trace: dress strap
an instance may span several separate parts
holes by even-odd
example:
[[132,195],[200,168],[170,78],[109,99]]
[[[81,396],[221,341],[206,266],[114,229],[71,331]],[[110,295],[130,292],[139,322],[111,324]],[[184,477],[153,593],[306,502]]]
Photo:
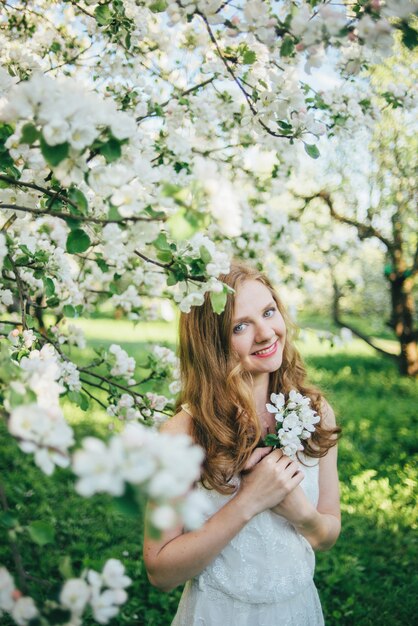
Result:
[[188,404],[182,404],[181,407],[190,417],[193,417],[192,412],[191,414],[190,408]]

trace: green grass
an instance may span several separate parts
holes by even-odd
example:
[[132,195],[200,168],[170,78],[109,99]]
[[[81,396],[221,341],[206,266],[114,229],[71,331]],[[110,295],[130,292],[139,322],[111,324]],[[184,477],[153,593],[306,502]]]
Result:
[[[307,361],[311,380],[322,387],[335,409],[344,434],[339,449],[343,526],[340,540],[330,552],[318,554],[316,580],[328,626],[406,625],[414,622],[418,611],[417,536],[417,507],[413,494],[417,484],[416,460],[418,444],[416,410],[418,395],[416,382],[399,378],[393,363],[376,356],[365,344],[354,342],[336,350],[308,335],[307,341],[299,345]],[[120,625],[168,626],[176,609],[180,590],[165,595],[148,585],[141,558],[142,520],[121,515],[110,499],[103,496],[83,500],[75,495],[70,474],[64,470],[57,470],[52,478],[47,478],[34,466],[30,456],[20,453],[14,440],[8,437],[1,422],[0,476],[6,490],[11,513],[18,518],[17,539],[27,572],[37,580],[30,581],[30,591],[39,603],[58,589],[67,563],[65,557],[70,556],[74,575],[79,575],[85,567],[100,569],[108,557],[121,558],[135,582],[129,591],[130,600],[111,624]],[[144,324],[135,328],[129,323],[96,319],[82,322],[87,334],[89,346],[83,358],[93,355],[92,347],[118,342],[140,361],[153,340],[170,345],[176,335],[172,324]],[[107,434],[109,422],[102,410],[94,409],[85,414],[67,404],[66,413],[80,437],[89,433]],[[48,522],[55,528],[56,543],[40,547],[31,541],[25,526],[36,519]],[[14,570],[4,518],[0,528],[0,562]],[[1,623],[7,626],[11,623],[3,615]],[[87,618],[83,623],[88,626],[94,622]]]

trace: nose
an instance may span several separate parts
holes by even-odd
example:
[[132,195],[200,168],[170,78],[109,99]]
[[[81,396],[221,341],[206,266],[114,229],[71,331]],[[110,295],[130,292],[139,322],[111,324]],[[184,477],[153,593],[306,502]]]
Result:
[[255,343],[258,344],[266,343],[267,344],[273,340],[275,336],[275,332],[271,327],[267,319],[258,322],[255,329]]

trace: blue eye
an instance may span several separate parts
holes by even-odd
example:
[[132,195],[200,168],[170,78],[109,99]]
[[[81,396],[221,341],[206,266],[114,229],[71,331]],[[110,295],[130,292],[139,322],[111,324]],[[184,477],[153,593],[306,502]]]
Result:
[[267,317],[272,317],[274,314],[277,308],[273,307],[264,312],[264,316]]
[[241,323],[237,325],[233,328],[233,333],[237,334],[238,333],[242,331],[245,326],[245,324],[243,323]]

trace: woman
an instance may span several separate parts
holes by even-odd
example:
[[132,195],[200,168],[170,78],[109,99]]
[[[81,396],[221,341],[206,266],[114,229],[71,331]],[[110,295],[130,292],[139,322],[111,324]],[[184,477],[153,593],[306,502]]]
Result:
[[[207,452],[198,488],[205,489],[213,504],[213,512],[201,528],[189,533],[181,526],[166,534],[158,541],[145,538],[144,557],[150,582],[166,592],[187,581],[173,626],[318,626],[324,623],[319,598],[313,582],[314,550],[328,549],[335,543],[340,531],[340,516],[336,445],[338,433],[333,412],[318,390],[306,384],[303,363],[292,343],[292,326],[282,304],[268,279],[262,274],[242,264],[234,264],[229,274],[220,278],[236,291],[228,297],[224,312],[220,315],[213,313],[209,299],[204,304],[181,316],[179,352],[182,376],[182,391],[177,414],[164,425],[163,431],[175,434],[189,434]],[[322,418],[297,461],[292,460],[281,451],[257,446],[268,432],[274,432],[274,416],[265,409],[271,393],[288,393],[292,388],[310,397],[312,406]]]

